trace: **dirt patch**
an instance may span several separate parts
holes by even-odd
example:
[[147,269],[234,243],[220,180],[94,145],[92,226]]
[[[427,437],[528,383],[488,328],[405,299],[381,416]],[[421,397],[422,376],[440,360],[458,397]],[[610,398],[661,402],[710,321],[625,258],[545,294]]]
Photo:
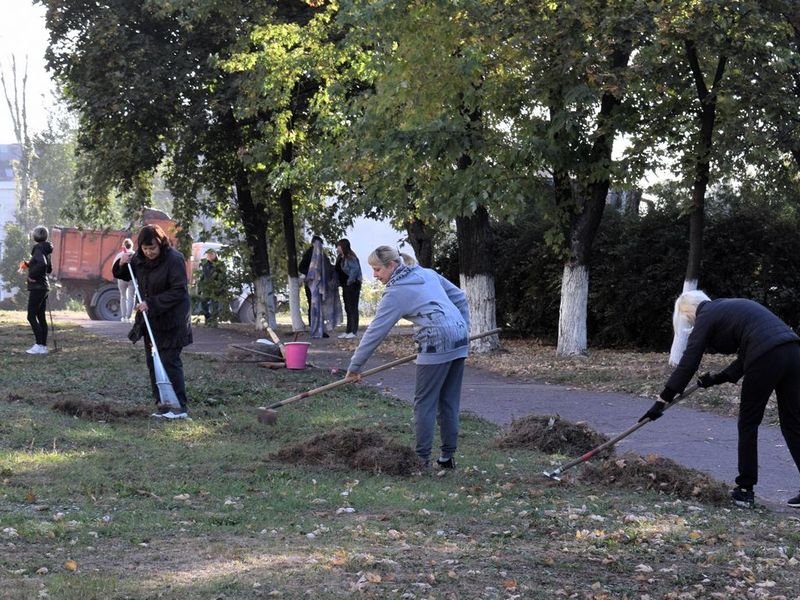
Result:
[[93,402],[74,399],[63,399],[54,403],[51,407],[54,410],[63,412],[69,415],[84,419],[96,421],[104,421],[108,422],[125,418],[141,418],[148,417],[153,412],[153,408],[140,406],[132,407],[118,407],[106,402]]
[[285,462],[344,469],[351,468],[377,473],[400,476],[407,476],[419,471],[419,462],[416,454],[411,448],[388,439],[376,432],[355,428],[339,428],[316,436],[304,442],[284,448],[272,455],[273,459]]
[[[566,455],[581,454],[604,443],[609,440],[607,436],[592,429],[584,423],[574,423],[563,419],[556,415],[531,415],[513,420],[508,431],[496,441],[496,446],[500,448],[513,448],[537,450],[547,454],[562,454]],[[613,449],[607,449],[597,456],[607,456],[613,453]]]
[[705,474],[682,466],[672,460],[656,455],[640,456],[633,453],[627,453],[616,458],[594,463],[586,463],[578,479],[589,484],[661,491],[688,500],[693,500],[718,506],[729,504],[729,494],[727,486]]

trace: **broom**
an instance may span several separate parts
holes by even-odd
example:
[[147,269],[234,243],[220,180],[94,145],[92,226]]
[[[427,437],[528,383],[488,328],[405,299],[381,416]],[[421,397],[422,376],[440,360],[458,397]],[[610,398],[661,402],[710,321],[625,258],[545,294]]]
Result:
[[[171,408],[180,408],[180,403],[176,395],[171,382],[161,361],[146,311],[140,311],[144,320],[150,340],[151,350],[154,368],[155,379],[159,392],[161,404],[165,405]],[[143,302],[130,261],[128,267],[134,287],[135,293],[138,303]]]

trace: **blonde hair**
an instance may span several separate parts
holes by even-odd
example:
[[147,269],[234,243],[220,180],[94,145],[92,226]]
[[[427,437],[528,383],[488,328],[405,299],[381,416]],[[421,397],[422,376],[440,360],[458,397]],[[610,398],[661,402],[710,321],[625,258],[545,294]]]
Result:
[[389,246],[380,246],[371,252],[367,259],[369,264],[375,266],[381,266],[386,267],[393,262],[396,262],[398,265],[402,263],[408,266],[412,266],[416,265],[416,260],[408,254],[401,253],[396,249]]
[[670,352],[669,363],[674,366],[678,364],[686,348],[688,341],[689,334],[694,325],[696,316],[697,309],[700,303],[711,300],[706,293],[699,290],[693,290],[682,293],[675,301],[672,320],[674,333],[673,342]]
[[683,293],[676,299],[673,314],[673,328],[676,332],[683,328],[690,328],[694,326],[697,308],[701,302],[710,301],[709,296],[700,290],[691,290]]

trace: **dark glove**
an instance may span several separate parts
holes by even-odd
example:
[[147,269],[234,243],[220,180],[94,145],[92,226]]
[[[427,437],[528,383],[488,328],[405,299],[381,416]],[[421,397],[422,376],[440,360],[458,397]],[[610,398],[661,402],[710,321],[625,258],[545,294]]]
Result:
[[715,373],[707,372],[698,377],[697,383],[699,387],[706,388],[728,382],[729,380],[725,374],[721,372]]
[[637,422],[641,422],[646,419],[650,419],[652,421],[656,420],[662,416],[667,405],[666,403],[661,400],[657,400],[651,407]]

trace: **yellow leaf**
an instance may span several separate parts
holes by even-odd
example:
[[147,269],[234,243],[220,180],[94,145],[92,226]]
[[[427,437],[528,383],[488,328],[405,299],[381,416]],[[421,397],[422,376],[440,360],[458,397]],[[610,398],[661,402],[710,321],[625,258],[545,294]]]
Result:
[[366,577],[367,581],[371,583],[379,583],[383,580],[380,574],[372,572],[367,572]]
[[511,590],[516,589],[517,585],[517,583],[515,579],[506,579],[502,581],[502,588],[507,589]]
[[692,540],[696,540],[701,538],[702,534],[697,531],[693,531],[689,533],[688,537]]
[[68,560],[64,562],[64,568],[70,571],[76,571],[78,567],[78,566],[77,562],[71,559],[68,559]]
[[36,494],[31,491],[30,490],[25,497],[25,501],[28,503],[32,503],[36,502],[37,497]]

